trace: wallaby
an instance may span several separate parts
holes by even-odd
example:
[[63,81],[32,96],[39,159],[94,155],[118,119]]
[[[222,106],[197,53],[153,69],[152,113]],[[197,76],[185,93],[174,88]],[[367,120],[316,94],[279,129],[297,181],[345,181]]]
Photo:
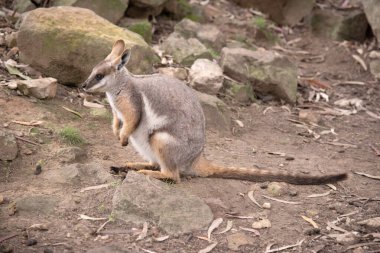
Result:
[[347,174],[343,173],[328,175],[309,175],[276,171],[264,170],[256,168],[240,168],[216,166],[203,157],[203,151],[205,143],[205,118],[202,108],[195,92],[183,82],[174,78],[160,74],[144,75],[132,75],[124,66],[131,56],[131,50],[125,48],[124,40],[117,40],[114,45],[111,52],[105,59],[95,66],[87,80],[83,83],[83,87],[86,92],[105,92],[113,113],[113,132],[118,138],[122,146],[126,146],[130,141],[139,154],[150,163],[127,163],[124,169],[134,169],[143,174],[160,179],[169,179],[180,183],[180,176],[213,177],[244,180],[257,182],[264,181],[282,181],[294,184],[320,184],[329,183],[346,179]]

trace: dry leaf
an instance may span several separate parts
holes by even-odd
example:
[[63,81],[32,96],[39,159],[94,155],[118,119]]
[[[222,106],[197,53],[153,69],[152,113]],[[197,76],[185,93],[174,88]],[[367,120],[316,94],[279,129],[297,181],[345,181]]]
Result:
[[250,216],[243,216],[230,214],[226,214],[227,217],[235,218],[242,219],[253,219],[256,217]]
[[324,193],[318,194],[312,194],[308,196],[306,197],[308,198],[314,198],[326,196],[330,194],[331,193],[331,189],[330,191]]
[[104,108],[104,105],[92,102],[90,102],[85,99],[84,98],[83,104],[85,107],[92,108]]
[[376,119],[380,119],[380,116],[368,110],[366,110],[364,111],[368,114],[367,115],[371,116],[371,117]]
[[311,218],[301,215],[302,218],[309,223],[315,228],[319,228],[319,227],[316,222],[314,222]]
[[148,223],[146,222],[144,222],[142,231],[141,232],[137,238],[136,241],[138,241],[144,239],[147,235],[148,227]]
[[262,220],[254,222],[253,222],[252,226],[254,229],[269,228],[271,227],[271,223],[269,219],[262,219]]
[[253,195],[253,191],[249,191],[248,194],[249,199],[255,204],[259,207],[262,208],[263,208],[255,199]]
[[244,126],[243,122],[239,120],[235,120],[235,121],[242,129]]
[[355,174],[367,177],[373,179],[380,180],[380,176],[376,176],[361,172],[354,172]]
[[335,191],[337,190],[336,186],[335,186],[332,184],[326,184],[326,185]]
[[77,219],[80,220],[91,220],[95,221],[106,220],[109,218],[97,218],[88,216],[83,214],[79,214],[80,218]]
[[368,69],[367,65],[366,64],[362,58],[360,56],[356,55],[352,55],[352,56],[362,67],[366,72]]
[[46,225],[44,224],[34,224],[30,226],[29,229],[34,230],[47,231],[48,229]]
[[263,197],[268,199],[283,203],[287,204],[291,204],[295,205],[302,204],[302,202],[295,202],[287,201],[271,197],[268,196],[262,195]]
[[211,233],[217,228],[218,228],[223,221],[223,219],[222,218],[218,218],[214,220],[210,226],[208,230],[208,238],[210,241],[211,237]]
[[197,252],[200,253],[207,253],[213,250],[217,245],[217,243],[212,243],[214,244],[211,244],[207,247]]
[[64,106],[62,106],[62,108],[76,115],[81,118],[83,117],[80,113],[70,109]]
[[232,220],[228,220],[227,223],[226,228],[222,231],[216,234],[222,234],[228,232],[230,229],[231,231],[231,229],[233,225],[233,221]]
[[152,239],[157,242],[161,242],[167,240],[169,237],[169,235],[165,235],[167,236],[155,237]]
[[247,228],[239,226],[239,229],[250,232],[254,233],[256,236],[260,236],[260,232],[258,230],[250,228]]
[[107,188],[110,184],[102,184],[100,185],[92,186],[81,189],[80,192],[82,193],[86,191],[99,189],[103,188]]
[[264,252],[266,253],[270,253],[277,252],[287,249],[296,247],[301,246],[303,242],[306,239],[302,239],[302,240],[297,243],[298,244],[284,246],[279,248],[274,249],[270,249],[271,247],[272,246],[267,247],[266,251]]
[[38,126],[44,123],[44,121],[35,121],[33,120],[29,122],[22,121],[12,120],[14,121],[10,121],[13,123],[27,126]]
[[[337,231],[339,231],[345,233],[349,233],[348,231],[337,226],[333,223],[332,222],[328,222],[327,224],[328,226],[329,227]],[[326,229],[330,230],[328,228]]]

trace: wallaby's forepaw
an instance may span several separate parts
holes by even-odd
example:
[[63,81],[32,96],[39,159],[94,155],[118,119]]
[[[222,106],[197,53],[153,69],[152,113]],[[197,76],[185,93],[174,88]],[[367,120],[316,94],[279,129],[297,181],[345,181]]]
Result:
[[120,135],[119,140],[122,147],[123,145],[123,147],[128,145],[129,141],[128,143],[128,137]]
[[119,140],[120,138],[120,133],[119,129],[118,129],[114,127],[113,128],[113,133]]

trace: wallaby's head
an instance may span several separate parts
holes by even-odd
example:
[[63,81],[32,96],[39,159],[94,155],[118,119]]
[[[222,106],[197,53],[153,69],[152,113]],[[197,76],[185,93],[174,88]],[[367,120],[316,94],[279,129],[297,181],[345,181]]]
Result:
[[124,66],[128,61],[130,57],[130,50],[125,48],[125,44],[123,40],[117,40],[114,45],[110,54],[103,60],[94,67],[90,75],[86,81],[82,85],[82,86],[86,92],[105,92],[117,84],[116,76],[122,70]]

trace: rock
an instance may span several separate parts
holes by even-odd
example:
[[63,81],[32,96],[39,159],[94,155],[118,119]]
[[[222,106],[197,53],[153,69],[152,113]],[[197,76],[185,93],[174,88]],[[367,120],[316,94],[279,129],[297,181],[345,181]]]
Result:
[[0,130],[0,160],[3,161],[9,161],[13,160],[17,157],[18,151],[18,147],[16,139],[14,135],[10,133]]
[[220,50],[226,43],[225,39],[222,33],[217,26],[209,24],[202,24],[192,21],[188,19],[183,19],[182,21],[175,25],[174,31],[178,33],[184,37],[188,39],[194,37],[195,37],[202,43],[208,47],[216,50]]
[[370,70],[372,74],[376,79],[380,79],[380,51],[371,51],[369,55],[370,60],[369,67],[370,65]]
[[225,132],[230,130],[231,123],[230,116],[230,111],[225,103],[221,100],[214,96],[198,92],[197,93],[198,98],[200,101],[205,115],[206,121],[206,127],[209,128],[215,129],[221,132]]
[[24,95],[31,96],[35,97],[39,99],[54,98],[56,94],[57,88],[57,80],[54,78],[42,78],[38,79],[21,80],[17,82],[17,87],[20,92]]
[[268,185],[267,190],[269,194],[270,195],[274,197],[278,197],[284,195],[285,191],[286,193],[286,188],[285,190],[286,185],[283,183],[274,182],[270,182]]
[[212,59],[211,53],[209,51],[200,41],[194,38],[187,39],[179,35],[179,34],[175,32],[170,34],[168,38],[162,43],[161,48],[168,54],[172,55],[174,60],[178,63],[187,66],[191,66],[195,60],[199,58],[203,58]]
[[53,0],[53,6],[66,6],[79,7],[91,10],[100,16],[108,20],[113,23],[116,23],[123,17],[128,5],[129,0],[110,0],[106,1],[102,0],[94,0],[90,1],[86,0]]
[[145,41],[150,44],[152,43],[152,35],[153,27],[151,23],[146,19],[139,19],[123,18],[118,24],[119,26],[124,27],[130,30],[131,31],[136,33],[142,36]]
[[312,32],[317,35],[322,37],[331,39],[336,40],[350,40],[363,41],[366,37],[366,33],[368,25],[367,20],[363,11],[359,10],[351,11],[347,13],[346,11],[338,12],[339,11],[330,10],[324,9],[326,10],[318,10],[313,13],[311,20]]
[[232,0],[240,5],[244,7],[257,9],[264,13],[268,14],[270,19],[280,24],[293,26],[300,22],[303,18],[309,16],[314,6],[315,0],[278,0],[274,1],[262,0]]
[[6,34],[5,37],[5,43],[8,48],[12,48],[17,46],[17,40],[18,32],[13,32],[9,34]]
[[255,222],[253,222],[252,227],[252,228],[256,229],[269,228],[271,227],[271,222],[267,219],[262,219],[262,220]]
[[379,2],[376,0],[364,0],[366,1],[361,1],[366,16],[369,23],[374,34],[377,38],[378,41],[380,41],[380,9]]
[[238,233],[231,234],[227,236],[228,248],[233,251],[238,251],[240,246],[247,245],[251,243],[251,238],[248,237],[245,233],[241,232],[236,232]]
[[350,232],[342,234],[337,234],[333,237],[335,237],[337,242],[344,245],[352,245],[359,242],[360,240],[356,235]]
[[106,246],[98,247],[94,248],[87,251],[85,252],[90,253],[128,253],[131,251],[125,250],[123,249],[118,246],[112,245],[108,245],[110,246]]
[[116,26],[87,9],[72,7],[53,7],[51,8],[41,8],[28,12],[21,23],[17,41],[20,52],[21,61],[30,65],[37,70],[48,76],[56,78],[60,83],[67,84],[77,84],[83,82],[88,76],[94,66],[109,54],[114,42],[119,39],[123,39],[129,48],[133,47],[133,51],[128,65],[130,71],[137,74],[150,72],[152,69],[152,62],[158,60],[153,51],[144,41],[140,36],[134,33]]
[[321,120],[321,115],[317,112],[309,110],[302,110],[302,108],[299,112],[299,117],[300,121],[302,121],[310,124],[319,124]]
[[266,209],[271,209],[271,204],[272,203],[266,202],[264,203],[263,203],[262,207]]
[[31,2],[33,1],[27,0],[13,0],[12,5],[12,9],[18,12],[19,13],[23,13],[29,11],[30,11],[36,8],[36,6]]
[[262,49],[254,51],[243,48],[222,48],[221,65],[225,74],[238,81],[245,83],[250,83],[255,91],[265,94],[272,94],[279,98],[291,103],[295,103],[297,91],[297,71],[296,66],[285,57],[275,52]]
[[211,210],[199,197],[192,195],[187,191],[183,190],[180,185],[171,185],[155,179],[147,180],[145,176],[130,170],[127,175],[121,186],[117,188],[113,198],[113,214],[114,216],[127,222],[132,222],[136,224],[141,224],[146,221],[155,224],[169,234],[181,234],[196,230],[205,229],[209,225],[213,218]]
[[216,95],[223,85],[223,79],[224,79],[222,70],[217,63],[214,62],[207,59],[197,59],[193,64],[189,72],[190,82],[190,86],[198,91],[206,93],[212,95]]
[[365,220],[358,222],[359,225],[362,225],[366,227],[366,228],[372,230],[370,231],[375,231],[379,232],[380,230],[380,217],[377,217],[373,218]]
[[131,0],[127,11],[126,16],[134,18],[147,18],[150,16],[158,16],[162,11],[167,0]]
[[254,91],[253,90],[252,85],[248,84],[248,85],[241,84],[231,81],[226,81],[230,84],[227,86],[230,86],[228,90],[231,96],[233,97],[239,102],[243,104],[250,104],[256,100]]
[[58,198],[54,196],[39,195],[35,195],[33,196],[29,196],[22,198],[16,200],[16,204],[17,210],[20,214],[21,215],[30,215],[28,214],[37,215],[46,215],[53,214],[54,212],[55,207],[57,206],[59,202]]
[[87,156],[86,151],[81,148],[77,147],[68,147],[58,150],[57,155],[57,156],[60,162],[65,163],[76,163],[81,162],[87,158]]
[[86,164],[82,164],[76,163],[64,166],[60,165],[56,168],[51,169],[42,174],[44,178],[48,179],[49,182],[63,184],[70,184],[77,187],[92,185],[102,184],[113,181],[112,175],[100,164],[96,162]]
[[200,12],[199,8],[195,8],[197,7],[192,5],[186,0],[168,0],[165,4],[164,9],[165,13],[169,14],[172,18],[178,20],[186,17],[192,20],[196,20],[199,21],[203,19],[202,15]]
[[158,69],[159,73],[166,75],[171,76],[183,81],[187,80],[188,74],[186,69],[184,68],[167,67],[163,67]]

